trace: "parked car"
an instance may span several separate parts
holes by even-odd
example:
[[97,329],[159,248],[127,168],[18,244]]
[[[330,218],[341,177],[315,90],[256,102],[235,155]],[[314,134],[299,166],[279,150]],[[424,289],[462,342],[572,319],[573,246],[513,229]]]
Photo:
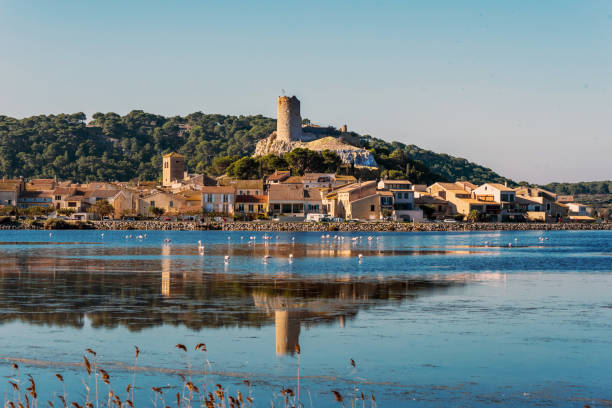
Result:
[[458,221],[454,219],[451,218],[447,218],[442,221],[445,223],[458,223]]

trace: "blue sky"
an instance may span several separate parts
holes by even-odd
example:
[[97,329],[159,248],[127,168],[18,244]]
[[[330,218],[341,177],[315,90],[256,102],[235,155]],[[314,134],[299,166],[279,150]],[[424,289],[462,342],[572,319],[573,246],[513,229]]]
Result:
[[115,112],[124,114],[133,109],[168,115],[202,112],[275,116],[276,98],[283,90],[302,100],[302,115],[319,124],[348,125],[351,130],[467,158],[514,179],[538,182],[612,179],[612,1],[320,1],[67,1],[0,0],[0,114],[18,117],[61,112]]

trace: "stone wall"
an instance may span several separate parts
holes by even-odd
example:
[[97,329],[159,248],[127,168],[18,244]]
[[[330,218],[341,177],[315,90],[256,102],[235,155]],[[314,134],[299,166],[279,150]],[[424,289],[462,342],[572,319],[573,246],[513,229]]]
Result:
[[[554,231],[577,230],[612,230],[612,223],[480,223],[411,223],[389,222],[333,223],[298,222],[235,222],[219,223],[215,222],[207,223],[185,222],[149,221],[93,221],[87,223],[94,228],[101,230],[213,230],[236,231],[254,231],[297,232],[302,231],[325,232],[409,232],[460,231]],[[0,225],[0,229],[42,229],[42,225],[29,225],[16,222],[12,224]]]

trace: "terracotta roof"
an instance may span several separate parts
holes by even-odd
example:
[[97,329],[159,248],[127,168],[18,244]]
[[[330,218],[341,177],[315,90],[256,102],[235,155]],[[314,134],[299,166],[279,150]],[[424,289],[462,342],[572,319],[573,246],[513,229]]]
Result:
[[237,195],[235,199],[236,203],[267,203],[268,201],[268,197],[263,195]]
[[321,201],[322,199],[321,193],[321,189],[317,188],[310,188],[308,189],[304,189],[304,199],[307,201]]
[[53,190],[54,195],[60,195],[73,194],[75,190],[74,188],[68,187],[59,187]]
[[299,201],[304,200],[304,189],[301,184],[271,184],[268,188],[268,197],[270,201],[283,201],[281,200],[290,201]]
[[515,191],[515,189],[511,188],[499,183],[484,183],[500,191]]
[[268,175],[267,181],[281,181],[289,177],[290,175],[290,171],[278,170],[277,169],[274,173],[269,176]]
[[165,155],[163,155],[163,158],[169,157],[184,158],[184,156],[180,154],[175,152],[172,152]]
[[55,179],[32,179],[28,182],[31,184],[53,184],[56,182]]
[[111,198],[115,196],[119,191],[120,190],[114,190],[99,189],[95,190],[90,190],[85,193],[85,197],[90,198],[88,197],[101,198]]
[[231,186],[204,186],[200,189],[202,193],[215,194],[234,194],[235,192],[235,187]]
[[384,179],[383,182],[385,183],[394,184],[392,183],[403,184],[412,184],[412,182],[408,180],[400,180]]
[[5,191],[10,191],[14,190],[18,188],[21,181],[19,180],[3,180],[1,181],[0,182],[0,190]]
[[335,177],[337,181],[355,181],[357,180],[354,176],[348,175],[336,175]]
[[293,176],[289,177],[281,182],[284,184],[302,184],[303,182],[303,178],[300,176]]
[[354,183],[347,186],[340,187],[337,191],[339,193],[350,192],[360,188],[364,188],[369,187],[373,185],[376,185],[376,181],[372,180],[373,181],[369,181],[358,183]]
[[234,179],[227,178],[218,180],[218,186],[229,186],[233,187],[237,189],[247,190],[251,190],[255,189],[259,190],[263,190],[264,183],[262,179],[250,180]]
[[448,204],[448,201],[442,199],[437,197],[429,196],[422,196],[414,200],[415,204]]
[[466,187],[470,189],[471,190],[476,189],[478,186],[468,181],[457,181],[454,183],[464,189],[465,191]]
[[439,186],[446,190],[460,190],[460,189],[455,183],[437,182],[433,184]]
[[30,190],[28,191],[22,192],[19,197],[22,198],[26,198],[45,197],[52,197],[52,193],[48,191],[34,190]]
[[305,173],[303,177],[302,178],[304,183],[311,182],[318,182],[319,178],[329,178],[331,182],[335,179],[335,175],[332,173]]
[[64,201],[82,201],[86,198],[84,196],[80,196],[72,195],[74,196],[70,196],[64,199]]

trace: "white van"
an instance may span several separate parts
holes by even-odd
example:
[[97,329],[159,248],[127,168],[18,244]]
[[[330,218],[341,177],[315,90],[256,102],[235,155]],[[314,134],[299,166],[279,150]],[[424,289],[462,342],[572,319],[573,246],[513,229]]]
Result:
[[305,220],[307,222],[319,222],[324,220],[327,219],[327,214],[312,213],[308,213]]

